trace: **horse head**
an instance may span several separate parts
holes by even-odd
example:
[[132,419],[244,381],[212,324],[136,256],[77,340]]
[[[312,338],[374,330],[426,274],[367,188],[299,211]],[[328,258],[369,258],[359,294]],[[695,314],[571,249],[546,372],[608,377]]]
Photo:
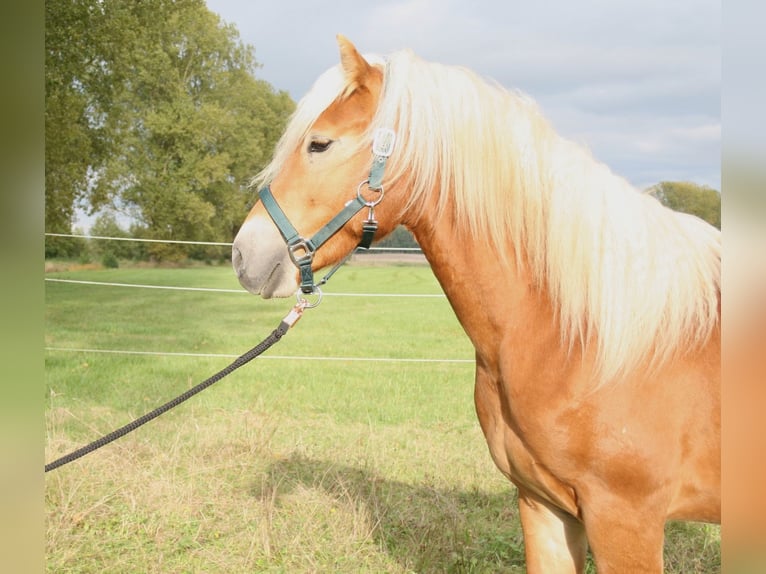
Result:
[[382,168],[391,152],[395,136],[391,130],[373,133],[371,126],[380,100],[384,79],[384,62],[371,63],[362,57],[350,41],[339,35],[340,64],[326,72],[300,102],[278,145],[272,162],[255,181],[267,185],[259,191],[259,199],[248,215],[234,241],[232,255],[233,265],[241,284],[249,291],[267,298],[289,296],[295,292],[297,284],[301,283],[305,293],[312,290],[305,277],[306,273],[334,264],[353,251],[364,236],[366,223],[374,222],[376,240],[392,231],[398,222],[394,210],[396,190],[382,187]]

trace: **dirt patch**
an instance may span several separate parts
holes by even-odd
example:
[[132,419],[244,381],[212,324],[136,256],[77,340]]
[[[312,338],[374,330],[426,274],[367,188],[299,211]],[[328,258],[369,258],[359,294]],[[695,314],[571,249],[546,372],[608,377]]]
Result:
[[60,261],[45,261],[44,273],[47,273],[73,271],[92,270],[98,270],[104,267],[98,263],[80,263]]

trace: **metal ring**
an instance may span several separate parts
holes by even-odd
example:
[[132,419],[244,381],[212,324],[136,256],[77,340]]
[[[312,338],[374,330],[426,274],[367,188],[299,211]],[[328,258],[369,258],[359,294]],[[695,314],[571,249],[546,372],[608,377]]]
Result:
[[313,286],[313,292],[309,295],[317,295],[317,299],[314,303],[310,303],[305,297],[307,294],[303,293],[299,288],[296,292],[296,297],[298,304],[302,304],[303,308],[310,309],[317,307],[321,303],[323,295],[322,290],[317,286]]
[[373,189],[373,191],[379,192],[379,196],[376,200],[372,201],[368,201],[362,194],[362,188],[365,184],[369,184],[369,179],[361,181],[358,186],[357,191],[357,195],[359,199],[363,201],[367,207],[374,207],[382,201],[384,194],[384,190],[382,186],[378,189]]

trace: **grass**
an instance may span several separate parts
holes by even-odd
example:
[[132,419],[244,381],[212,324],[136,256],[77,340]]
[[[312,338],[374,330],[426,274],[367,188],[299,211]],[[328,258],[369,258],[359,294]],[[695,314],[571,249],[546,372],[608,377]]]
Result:
[[[365,362],[292,360],[275,357],[298,356],[471,359],[474,352],[444,298],[377,298],[328,296],[268,353],[183,405],[97,452],[46,475],[47,563],[48,572],[272,572],[423,572],[525,572],[514,489],[493,466],[473,410],[472,388],[473,368],[470,363]],[[290,309],[291,301],[265,301],[243,294],[134,289],[47,282],[46,287],[46,347],[225,354],[240,354],[262,339]],[[128,355],[48,350],[46,354],[46,461],[51,461],[165,402],[229,363],[228,358]],[[440,293],[439,286],[426,266],[349,266],[337,274],[327,292],[386,293]],[[97,269],[48,273],[51,278],[237,289],[234,275],[226,266],[188,269]],[[693,524],[670,524],[665,531],[667,572],[720,572],[719,527]]]

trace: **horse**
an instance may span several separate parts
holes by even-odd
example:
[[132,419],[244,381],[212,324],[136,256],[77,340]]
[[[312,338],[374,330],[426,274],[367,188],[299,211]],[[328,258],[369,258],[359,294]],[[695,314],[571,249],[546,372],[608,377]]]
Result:
[[475,350],[475,409],[494,464],[516,487],[528,573],[582,573],[589,548],[599,573],[662,572],[665,521],[686,520],[720,523],[720,300],[721,232],[694,216],[673,212],[614,173],[583,146],[558,136],[530,96],[506,89],[465,68],[425,61],[406,49],[386,56],[362,55],[346,37],[337,36],[341,62],[321,75],[295,108],[269,164],[253,180],[260,196],[238,231],[232,247],[232,263],[242,287],[265,298],[317,293],[313,272],[341,261],[372,234],[379,239],[401,224],[413,233]]

